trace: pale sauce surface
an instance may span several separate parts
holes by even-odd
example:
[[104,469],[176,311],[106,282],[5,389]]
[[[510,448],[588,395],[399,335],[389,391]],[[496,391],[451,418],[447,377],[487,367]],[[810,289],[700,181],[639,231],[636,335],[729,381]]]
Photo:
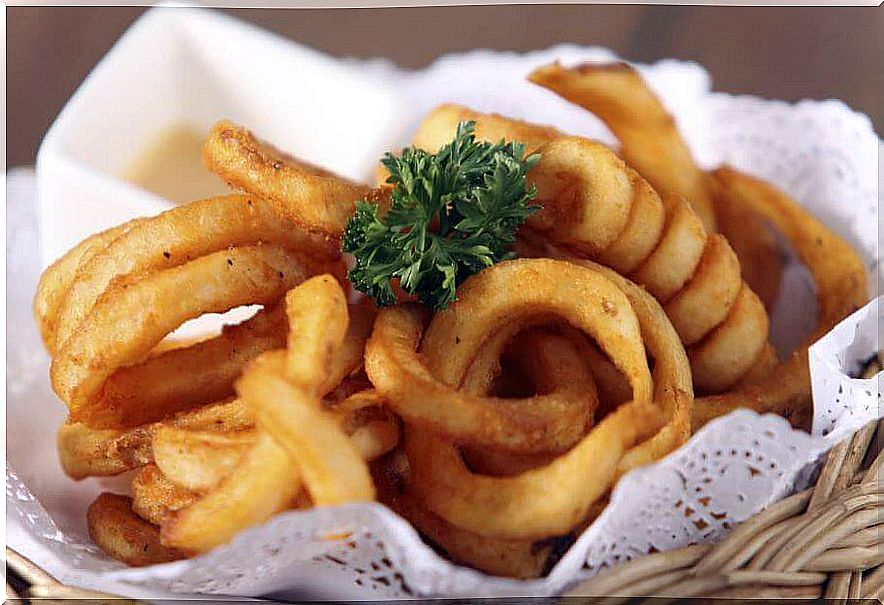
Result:
[[221,179],[204,168],[201,159],[201,147],[208,136],[187,125],[176,125],[165,130],[149,145],[140,154],[122,175],[125,180],[178,204],[184,203],[212,196],[230,193],[230,189],[223,183]]

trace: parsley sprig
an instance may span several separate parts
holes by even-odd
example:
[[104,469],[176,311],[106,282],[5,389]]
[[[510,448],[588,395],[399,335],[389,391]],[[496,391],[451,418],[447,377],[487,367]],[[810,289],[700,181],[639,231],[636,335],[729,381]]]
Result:
[[349,279],[355,288],[372,297],[381,306],[396,303],[394,284],[397,279],[400,287],[434,309],[443,309],[456,299],[456,287],[468,277],[495,263],[515,256],[509,249],[519,226],[540,207],[528,204],[536,194],[535,188],[526,186],[526,173],[540,160],[537,154],[524,158],[524,145],[518,142],[492,144],[475,140],[475,122],[460,122],[454,140],[433,154],[414,148],[403,149],[399,157],[388,152],[381,161],[391,174],[386,182],[393,184],[391,209],[381,217],[377,205],[366,201],[357,202],[355,214],[348,223],[343,240],[343,250],[354,255],[356,263],[349,273]]

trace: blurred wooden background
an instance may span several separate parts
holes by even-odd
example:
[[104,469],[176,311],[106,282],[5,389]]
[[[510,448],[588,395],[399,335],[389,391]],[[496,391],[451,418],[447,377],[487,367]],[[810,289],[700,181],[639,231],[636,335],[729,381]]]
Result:
[[[608,46],[629,60],[645,62],[667,57],[699,61],[710,70],[717,90],[791,100],[837,97],[873,118],[879,133],[884,115],[881,94],[884,89],[884,12],[878,8],[737,8],[700,6],[578,5],[509,6],[318,10],[240,9],[227,12],[337,56],[388,57],[405,67],[422,67],[443,53],[480,48],[523,50],[543,48],[559,42]],[[145,9],[130,7],[7,7],[7,165],[32,164],[41,138],[71,93],[122,32]]]

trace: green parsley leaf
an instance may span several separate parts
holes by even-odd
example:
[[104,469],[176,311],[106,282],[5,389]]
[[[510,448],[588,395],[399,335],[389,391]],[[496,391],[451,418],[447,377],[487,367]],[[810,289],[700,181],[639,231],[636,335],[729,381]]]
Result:
[[356,262],[348,277],[355,288],[373,298],[381,306],[394,304],[396,300],[393,284],[397,281],[402,289],[436,310],[443,309],[456,299],[456,287],[468,277],[497,262],[513,257],[510,246],[520,225],[541,207],[527,204],[536,196],[536,188],[527,186],[526,173],[540,160],[537,154],[524,158],[524,145],[518,142],[492,144],[475,140],[475,122],[460,122],[454,140],[434,154],[413,148],[404,148],[398,157],[388,152],[381,161],[391,174],[386,182],[394,184],[391,209],[382,218],[376,204],[365,201],[357,202],[355,215],[349,220],[343,239],[343,251],[354,255]]

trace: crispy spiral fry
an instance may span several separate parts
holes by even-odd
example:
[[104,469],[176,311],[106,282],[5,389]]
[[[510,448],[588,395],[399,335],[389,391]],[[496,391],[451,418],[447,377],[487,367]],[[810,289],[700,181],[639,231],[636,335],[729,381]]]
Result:
[[[375,386],[407,423],[429,427],[462,442],[469,441],[503,450],[520,453],[561,451],[571,446],[581,435],[586,423],[586,407],[569,395],[567,384],[561,391],[526,399],[499,400],[455,391],[460,378],[453,369],[466,360],[471,362],[483,341],[484,330],[466,330],[457,324],[463,318],[475,316],[469,312],[461,314],[444,311],[437,314],[424,336],[424,352],[439,352],[432,371],[420,361],[416,352],[423,332],[423,316],[418,308],[398,307],[380,312],[366,350],[366,371]],[[598,293],[599,278],[590,272],[548,260],[521,260],[498,264],[482,272],[481,279],[467,280],[460,290],[461,302],[455,307],[464,309],[464,300],[481,301],[481,309],[469,308],[483,316],[484,325],[504,325],[538,312],[562,317],[604,342],[615,363],[630,379],[636,399],[650,399],[651,382],[640,341],[637,322],[627,311],[619,314],[617,310],[629,306],[623,293],[613,288],[603,300]],[[513,275],[534,275],[536,287],[523,291],[523,296],[510,296]],[[560,281],[545,279],[546,272],[553,267],[560,270]],[[560,286],[568,284],[577,291],[565,292]],[[594,304],[579,304],[584,299]]]
[[337,238],[342,234],[358,200],[367,199],[385,206],[390,203],[386,191],[361,185],[325,170],[288,156],[255,137],[249,130],[222,120],[214,126],[204,147],[202,155],[205,166],[225,180],[233,189],[246,191],[265,199],[274,206],[278,213],[309,231]]
[[[206,166],[246,194],[200,200],[151,218],[138,219],[89,238],[47,269],[40,282],[33,309],[50,356],[52,386],[69,407],[70,417],[57,434],[62,467],[74,479],[134,472],[131,499],[104,493],[89,507],[89,532],[106,552],[133,565],[150,564],[206,552],[283,510],[382,499],[456,559],[490,573],[527,578],[542,575],[606,505],[617,480],[630,470],[662,458],[686,442],[693,428],[738,406],[805,418],[810,393],[806,345],[781,364],[768,338],[768,305],[780,275],[765,222],[773,223],[791,243],[816,279],[821,313],[812,341],[866,300],[864,266],[849,246],[775,188],[726,168],[706,173],[694,163],[671,118],[637,73],[625,65],[563,68],[555,65],[535,71],[530,80],[599,115],[621,141],[620,155],[599,143],[529,123],[445,104],[427,116],[413,141],[431,152],[450,141],[460,121],[472,119],[482,140],[517,140],[542,157],[527,177],[544,209],[529,218],[515,246],[523,258],[496,263],[460,284],[456,303],[430,317],[427,309],[409,302],[381,310],[349,301],[338,242],[358,199],[371,200],[387,211],[391,188],[360,185],[285,155],[232,123],[217,123],[202,153]],[[191,319],[255,303],[264,307],[254,317],[201,342],[175,343],[166,336]],[[742,258],[750,259],[751,271],[741,275]],[[771,260],[771,274],[758,268]]]
[[[851,245],[832,231],[784,193],[764,182],[727,167],[714,172],[714,181],[719,189],[718,194],[731,204],[745,206],[771,222],[790,243],[813,277],[820,309],[816,327],[801,346],[780,364],[772,364],[769,350],[763,349],[756,364],[773,368],[766,372],[749,371],[757,375],[753,380],[745,380],[731,391],[699,398],[696,403],[693,422],[695,430],[711,419],[741,407],[748,407],[762,413],[772,412],[785,416],[805,412],[812,405],[808,353],[807,349],[840,321],[862,306],[868,299],[867,275],[863,262]],[[720,337],[725,340],[730,337],[726,334]]]
[[568,70],[556,63],[535,69],[529,76],[529,80],[596,114],[613,132],[622,144],[621,152],[624,160],[640,172],[661,193],[671,193],[688,200],[708,231],[716,232],[716,217],[703,172],[693,163],[689,150],[679,134],[675,122],[635,70],[626,63],[586,64]]
[[118,237],[145,219],[136,219],[88,237],[57,260],[44,271],[40,278],[34,300],[34,313],[44,345],[50,354],[54,354],[56,350],[56,335],[60,312],[66,301],[68,295],[77,275],[78,268],[86,263]]
[[[352,329],[344,291],[331,275],[318,275],[286,294],[286,309],[289,327],[287,348],[264,353],[250,363],[237,382],[237,391],[255,418],[255,430],[246,437],[252,444],[234,467],[211,486],[202,498],[164,517],[160,534],[162,543],[191,553],[202,552],[229,541],[238,531],[263,522],[282,509],[307,505],[325,506],[373,499],[375,491],[366,463],[396,447],[399,440],[399,422],[381,407],[383,400],[373,392],[359,392],[326,408],[320,399],[337,384],[329,376],[349,375],[360,366],[367,330],[359,326]],[[356,313],[357,323],[366,322],[365,314]],[[182,465],[181,454],[169,460]],[[198,473],[181,473],[192,480]]]
[[[373,371],[373,356],[383,353],[383,341],[422,327],[421,317],[401,307],[382,310],[366,353],[369,375],[406,420],[407,487],[392,504],[455,557],[492,572],[528,577],[540,574],[557,541],[586,520],[617,476],[635,465],[658,459],[685,441],[689,432],[691,385],[687,359],[676,335],[659,305],[647,293],[607,269],[594,264],[565,266],[559,261],[537,259],[502,262],[473,277],[463,284],[458,302],[435,316],[421,341],[422,358],[438,380],[457,387],[465,385],[477,395],[491,384],[490,359],[499,354],[514,332],[532,325],[547,325],[553,317],[594,332],[580,319],[584,313],[566,309],[568,304],[589,308],[597,305],[614,327],[623,315],[633,317],[642,332],[629,337],[644,340],[654,361],[653,398],[657,405],[649,405],[651,393],[637,388],[638,402],[624,404],[604,418],[567,453],[553,455],[514,472],[497,473],[486,467],[484,475],[461,461],[456,446],[443,437],[443,425],[426,426],[408,410],[422,401],[421,385],[411,384],[416,390],[407,396]],[[531,303],[519,300],[511,306],[488,303],[495,292],[511,294],[527,281],[554,299],[547,308],[536,310]],[[570,341],[542,331],[536,336],[559,349],[544,349],[547,362],[573,377],[575,370],[568,370]],[[572,286],[584,280],[591,282],[601,298],[597,301],[586,293],[567,297],[560,287],[546,287],[546,281],[556,281],[555,275]],[[625,343],[617,339],[618,329],[595,331],[600,347],[621,351]],[[562,502],[550,499],[549,487],[561,473],[570,486]],[[495,452],[495,441],[471,442],[470,460],[478,453]],[[617,361],[637,386],[643,385],[642,374]],[[592,472],[577,470],[592,460]],[[578,486],[575,477],[587,479]],[[560,389],[566,382],[556,378]]]
[[[529,177],[538,190],[537,201],[545,207],[526,223],[544,238],[614,269],[644,287],[661,302],[685,345],[692,362],[694,385],[700,392],[720,393],[734,386],[753,366],[767,344],[768,322],[766,311],[756,295],[741,281],[739,260],[721,235],[708,235],[699,216],[683,198],[670,195],[662,198],[643,178],[604,145],[577,137],[557,136],[538,148],[542,158]],[[476,120],[479,136],[517,138],[524,132],[531,133],[536,144],[551,131],[495,115],[489,116],[447,105],[429,114],[413,139],[431,149],[450,139],[454,132],[444,129],[462,119]],[[542,243],[537,255],[546,256],[569,254]],[[741,356],[729,354],[735,339],[741,341]]]
[[[91,531],[111,556],[129,558],[129,547],[147,540],[180,556],[203,552],[229,541],[236,533],[264,521],[281,510],[370,498],[374,493],[365,463],[384,455],[399,443],[399,420],[383,407],[384,399],[372,390],[361,390],[341,399],[318,400],[361,368],[364,346],[374,315],[364,304],[347,305],[343,290],[333,276],[325,274],[289,292],[281,323],[293,345],[289,361],[285,348],[265,353],[251,364],[239,383],[243,398],[188,410],[154,423],[126,429],[98,429],[82,423],[66,423],[59,432],[59,448],[66,471],[74,477],[115,474],[140,468],[132,482],[133,500],[125,506],[125,516],[93,516]],[[104,538],[131,526],[133,539],[125,543]],[[339,447],[333,456],[324,449],[333,440]],[[293,365],[292,380],[288,379],[287,365]],[[152,550],[144,559],[154,563]],[[136,514],[149,524],[135,520]]]
[[693,159],[686,143],[680,135],[673,118],[637,71],[625,63],[584,64],[571,68],[565,68],[556,63],[538,68],[529,75],[529,80],[588,110],[600,118],[619,140],[621,156],[660,192],[680,195],[690,202],[710,233],[719,229],[727,238],[741,262],[743,278],[760,297],[767,308],[771,308],[777,295],[784,262],[775,238],[760,214],[716,196],[714,184]]
[[[69,340],[60,348],[52,363],[51,376],[54,390],[69,405],[73,419],[95,421],[113,410],[102,396],[102,386],[116,370],[143,358],[170,333],[186,321],[208,313],[221,313],[242,305],[274,303],[290,288],[307,277],[306,268],[292,255],[277,247],[258,245],[212,253],[181,266],[154,273],[137,282],[116,287],[107,292]],[[189,290],[192,296],[180,296]]]
[[340,255],[333,247],[280,218],[266,203],[249,196],[233,195],[190,203],[151,218],[139,219],[89,238],[53,265],[43,276],[35,298],[35,312],[47,347],[53,355],[51,374],[53,387],[70,408],[72,419],[94,427],[127,428],[154,421],[180,410],[214,401],[232,394],[232,383],[244,363],[262,351],[279,346],[286,330],[283,314],[268,309],[239,326],[226,328],[219,336],[187,346],[150,353],[172,331],[189,319],[250,304],[274,305],[286,291],[320,268],[342,274]]

